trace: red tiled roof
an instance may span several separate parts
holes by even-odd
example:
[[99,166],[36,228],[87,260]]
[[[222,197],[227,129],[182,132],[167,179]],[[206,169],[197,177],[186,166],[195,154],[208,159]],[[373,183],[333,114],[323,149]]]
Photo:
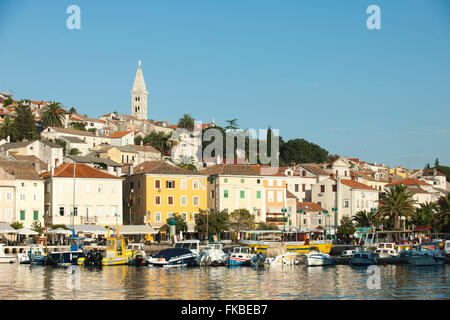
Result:
[[377,191],[377,190],[365,184],[358,182],[354,180],[350,180],[344,179],[342,180],[340,180],[342,184],[346,185],[352,188],[353,189],[363,189]]
[[121,132],[115,132],[110,135],[109,138],[121,138],[129,134],[135,132],[133,131],[125,131]]
[[51,172],[47,172],[41,175],[43,178],[56,177],[72,178],[74,175],[74,170],[76,178],[94,178],[117,179],[123,179],[123,178],[109,174],[105,172],[96,169],[88,165],[84,164],[77,163],[75,167],[73,163],[65,163],[55,169],[52,177]]
[[313,212],[324,211],[325,209],[320,206],[316,203],[312,202],[297,202],[297,210],[300,209],[304,210],[302,211]]
[[431,186],[431,185],[427,183],[417,179],[406,178],[389,184],[387,184],[387,186],[396,185],[420,185]]

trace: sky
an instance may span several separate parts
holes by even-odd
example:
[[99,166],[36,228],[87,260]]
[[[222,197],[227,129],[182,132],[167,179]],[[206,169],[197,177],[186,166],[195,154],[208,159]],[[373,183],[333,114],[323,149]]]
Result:
[[[207,123],[214,117],[218,125],[225,125],[226,120],[237,119],[240,128],[277,129],[284,140],[302,138],[319,145],[332,153],[372,162],[420,168],[438,158],[441,165],[450,165],[450,0],[348,0],[342,1],[270,0],[233,0],[221,1],[201,0],[143,1],[33,0],[0,0],[0,92],[14,92],[14,99],[55,100],[93,118],[116,110],[122,114],[131,114],[131,89],[140,59],[149,95],[148,118],[156,120],[168,120],[173,125],[185,112]],[[81,12],[81,29],[67,29],[66,22],[70,15],[66,11],[70,5],[79,5]],[[366,22],[370,15],[366,12],[369,5],[379,5],[381,29],[368,30]]]

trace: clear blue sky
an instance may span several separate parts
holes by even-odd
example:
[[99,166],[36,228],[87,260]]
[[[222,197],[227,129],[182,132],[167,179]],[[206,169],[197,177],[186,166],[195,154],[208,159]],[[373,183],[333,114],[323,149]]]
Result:
[[[190,113],[194,118],[208,122],[214,117],[220,126],[227,120],[237,118],[241,128],[278,128],[283,139],[304,138],[342,156],[347,155],[369,161],[419,168],[438,157],[441,164],[450,164],[450,1],[415,0],[275,1],[248,0],[112,1],[71,0],[39,1],[0,0],[0,91],[13,90],[16,99],[55,100],[67,106],[75,106],[80,113],[95,117],[115,110],[130,114],[130,92],[138,61],[142,60],[145,80],[150,93],[149,118],[174,123],[185,113]],[[366,9],[371,3],[381,7],[381,30],[368,30],[366,26]],[[66,29],[67,8],[71,3],[81,7],[81,30]]]

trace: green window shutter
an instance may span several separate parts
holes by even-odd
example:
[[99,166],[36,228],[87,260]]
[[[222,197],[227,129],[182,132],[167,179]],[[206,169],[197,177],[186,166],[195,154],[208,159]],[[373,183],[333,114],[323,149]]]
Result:
[[38,210],[34,210],[33,212],[34,218],[34,220],[38,220]]
[[241,179],[241,183],[244,183],[245,180],[243,179]]
[[20,213],[20,220],[25,220],[25,210],[21,210]]
[[240,198],[245,198],[245,191],[240,191]]
[[256,193],[257,199],[261,199],[261,191],[257,191],[257,195]]
[[224,183],[227,183],[228,181],[228,179],[226,178],[224,178]]
[[228,198],[228,190],[224,190],[224,198]]

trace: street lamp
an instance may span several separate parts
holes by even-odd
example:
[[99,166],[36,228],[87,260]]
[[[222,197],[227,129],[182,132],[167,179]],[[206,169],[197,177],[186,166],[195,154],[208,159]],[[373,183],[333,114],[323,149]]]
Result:
[[286,220],[285,215],[285,214],[287,211],[287,209],[286,208],[282,208],[281,210],[283,214],[283,229],[284,233],[286,231],[285,228],[285,221],[286,223],[285,218]]
[[[325,216],[325,233],[327,233],[326,229],[327,225],[327,219],[331,218],[330,217],[328,210],[324,210],[323,212]],[[329,219],[328,224],[328,234],[326,234],[325,238],[329,237],[327,236],[329,235],[331,236],[330,228],[331,226],[331,222]]]
[[336,231],[337,223],[337,210],[339,209],[335,208],[332,208],[332,211],[334,211],[334,237],[336,241],[337,237],[337,233]]
[[209,208],[206,209],[206,213],[207,223],[206,228],[207,242],[209,242],[208,226],[209,224],[208,220]]

